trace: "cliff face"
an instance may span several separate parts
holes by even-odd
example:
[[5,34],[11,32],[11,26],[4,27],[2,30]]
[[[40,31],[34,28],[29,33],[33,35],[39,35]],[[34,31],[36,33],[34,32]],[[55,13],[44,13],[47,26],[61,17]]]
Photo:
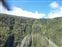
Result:
[[[44,46],[49,47],[62,47],[62,18],[60,17],[52,19],[36,19],[23,17],[19,17],[5,14],[0,14],[0,47],[4,47],[3,46],[5,43],[8,37],[10,32],[16,34],[14,35],[15,37],[14,46],[21,46],[22,42],[24,42],[23,45],[24,43],[24,47],[29,47],[29,45],[32,47],[46,47]],[[14,29],[10,29],[10,27],[12,28]],[[25,38],[27,39],[24,39]],[[24,40],[26,41],[23,41]]]

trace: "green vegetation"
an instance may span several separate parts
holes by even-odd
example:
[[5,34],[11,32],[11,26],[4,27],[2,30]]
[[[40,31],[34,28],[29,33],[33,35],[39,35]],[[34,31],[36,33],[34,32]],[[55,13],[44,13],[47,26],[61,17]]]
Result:
[[[21,42],[23,46],[24,45],[23,47],[62,47],[62,18],[61,17],[52,19],[37,19],[22,17],[15,16],[4,14],[0,14],[0,47],[4,47],[3,46],[5,43],[7,38],[8,38],[10,31],[12,34],[13,32],[15,37],[14,46],[17,47],[21,46]],[[10,25],[12,27],[13,25],[13,30],[8,29],[10,28]]]

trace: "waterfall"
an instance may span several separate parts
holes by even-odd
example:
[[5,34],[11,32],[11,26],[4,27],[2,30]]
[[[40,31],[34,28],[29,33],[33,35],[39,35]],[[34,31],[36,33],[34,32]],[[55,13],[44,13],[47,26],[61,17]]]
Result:
[[28,35],[26,36],[25,36],[21,43],[20,47],[24,47],[25,42],[29,35]]

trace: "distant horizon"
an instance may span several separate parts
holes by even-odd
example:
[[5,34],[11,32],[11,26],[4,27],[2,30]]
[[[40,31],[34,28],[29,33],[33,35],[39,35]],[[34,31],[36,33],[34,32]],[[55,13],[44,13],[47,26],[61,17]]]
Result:
[[[7,0],[8,3],[12,10],[10,11],[5,10],[2,6],[0,9],[1,11],[0,12],[5,13],[16,15],[21,16],[22,15],[26,17],[36,18],[40,19],[38,18],[49,18],[62,17],[62,1],[60,0],[47,0],[49,1],[43,0],[30,0],[32,1],[26,0],[17,0],[19,1],[15,0]],[[1,6],[1,5],[0,4],[0,6]]]

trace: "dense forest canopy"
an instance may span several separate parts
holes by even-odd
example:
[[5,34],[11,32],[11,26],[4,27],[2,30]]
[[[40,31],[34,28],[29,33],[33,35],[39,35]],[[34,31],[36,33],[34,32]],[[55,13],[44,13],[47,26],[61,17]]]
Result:
[[[5,43],[7,39],[10,34],[11,33],[9,32],[14,33],[15,39],[14,43],[14,47],[17,47],[21,45],[21,41],[22,43],[25,38],[26,38],[24,45],[24,47],[31,47],[29,46],[34,47],[62,47],[62,17],[60,17],[52,19],[43,19],[45,18],[41,19],[37,19],[31,18],[21,17],[15,16],[4,14],[0,14],[0,47],[4,47],[3,46]],[[30,37],[31,39],[29,39]],[[32,39],[32,41],[30,40]]]

